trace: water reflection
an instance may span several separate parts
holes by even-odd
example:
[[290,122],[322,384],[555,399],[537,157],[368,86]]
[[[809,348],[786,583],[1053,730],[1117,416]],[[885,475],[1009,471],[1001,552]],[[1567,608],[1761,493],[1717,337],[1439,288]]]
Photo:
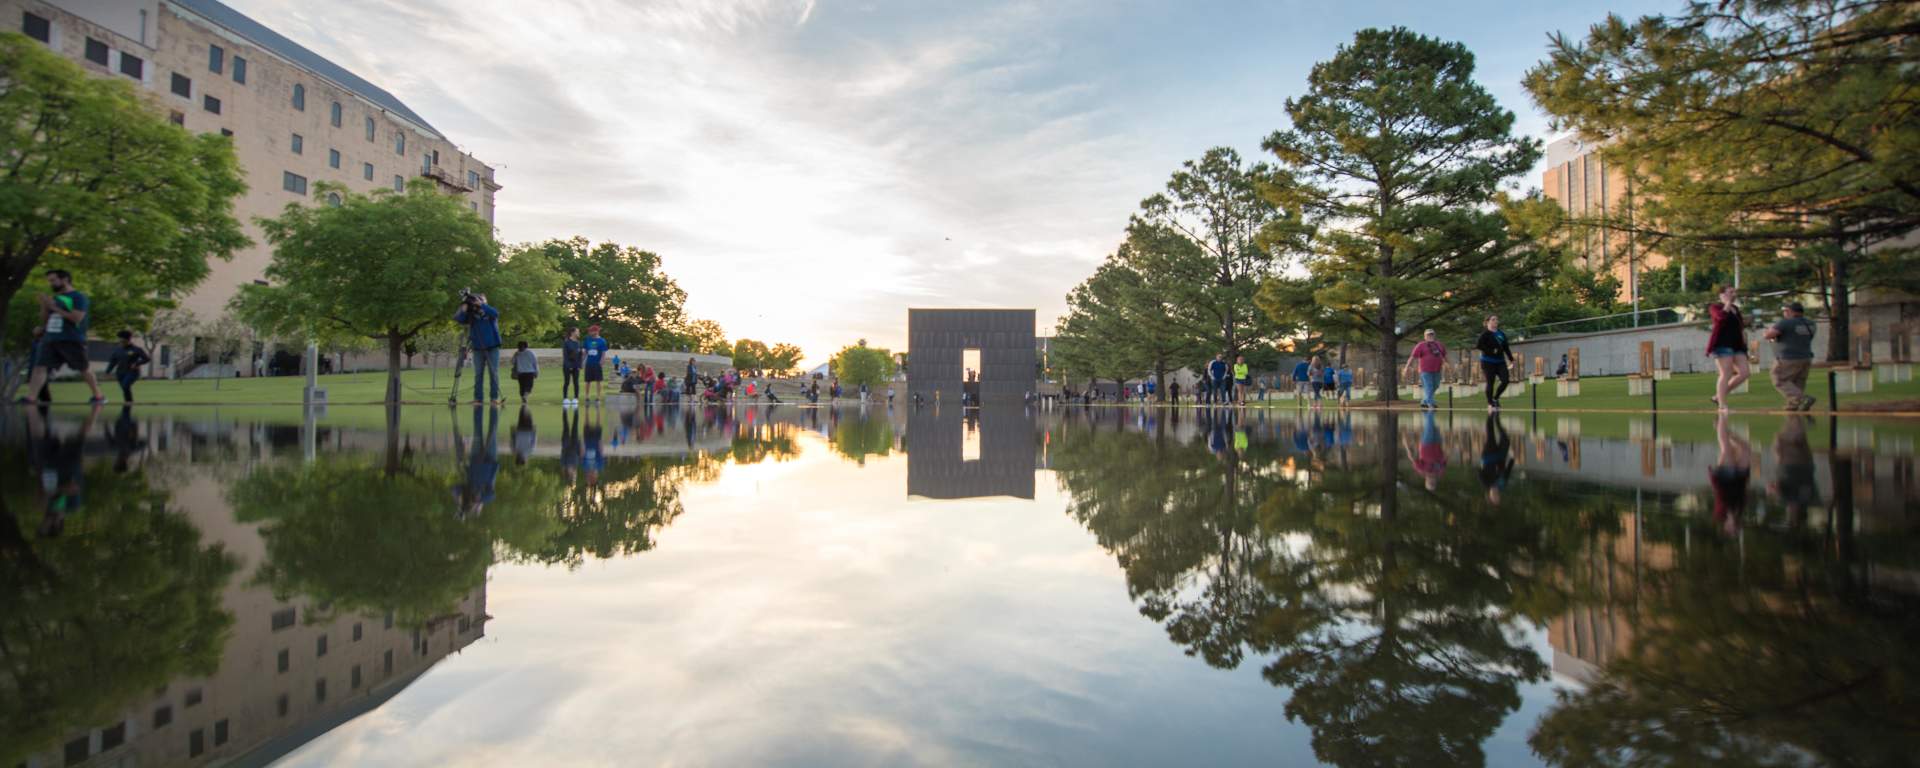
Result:
[[1036,453],[1034,416],[1021,406],[993,406],[967,409],[926,406],[911,409],[907,422],[912,441],[908,457],[907,495],[935,499],[958,499],[1003,496],[1025,499],[1033,499]]

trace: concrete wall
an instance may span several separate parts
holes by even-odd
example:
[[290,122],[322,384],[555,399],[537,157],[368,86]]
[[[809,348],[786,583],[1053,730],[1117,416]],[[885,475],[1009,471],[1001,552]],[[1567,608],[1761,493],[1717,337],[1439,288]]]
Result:
[[909,345],[908,382],[909,392],[950,403],[960,402],[965,371],[961,360],[966,349],[980,349],[979,391],[981,400],[1018,401],[1035,388],[1037,360],[1035,338],[1035,310],[955,309],[909,309]]

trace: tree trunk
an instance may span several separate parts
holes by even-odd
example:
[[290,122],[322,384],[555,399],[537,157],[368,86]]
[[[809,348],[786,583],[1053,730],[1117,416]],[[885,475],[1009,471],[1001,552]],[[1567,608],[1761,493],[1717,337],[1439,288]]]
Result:
[[1381,329],[1379,374],[1380,388],[1375,400],[1385,403],[1391,403],[1397,400],[1399,364],[1397,343],[1399,337],[1396,331],[1396,308],[1391,296],[1383,296],[1381,301],[1380,318]]
[[1832,280],[1829,289],[1829,309],[1830,317],[1828,358],[1830,362],[1851,360],[1851,314],[1848,296],[1849,280],[1847,271],[1850,255],[1844,243],[1839,243],[1832,264]]
[[1166,370],[1166,363],[1164,358],[1156,360],[1154,365],[1155,379],[1155,399],[1164,402],[1166,397],[1166,388],[1165,384]]
[[388,334],[388,382],[385,402],[391,405],[398,404],[401,400],[402,387],[401,380],[404,339],[397,334]]

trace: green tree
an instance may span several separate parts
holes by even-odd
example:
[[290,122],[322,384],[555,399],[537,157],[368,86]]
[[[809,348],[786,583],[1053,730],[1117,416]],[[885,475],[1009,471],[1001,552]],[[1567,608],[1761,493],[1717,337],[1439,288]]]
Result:
[[734,367],[741,369],[756,369],[767,367],[767,358],[771,355],[771,350],[764,342],[748,339],[742,339],[735,342],[732,347],[732,362]]
[[[48,267],[69,269],[95,302],[90,326],[109,334],[120,327],[145,328],[153,313],[173,303],[161,297],[185,293],[207,276],[209,257],[226,258],[249,243],[233,213],[233,202],[246,189],[230,140],[220,136],[190,134],[167,122],[162,112],[125,79],[93,77],[72,62],[21,34],[0,32],[0,156],[7,159],[0,167],[0,307],[7,307],[6,352],[17,359],[37,318],[32,302],[12,302],[24,284]],[[9,397],[20,380],[13,376],[3,388]]]
[[889,379],[894,374],[894,359],[891,352],[883,348],[869,347],[865,339],[859,339],[856,345],[845,347],[833,356],[830,362],[830,369],[843,385],[851,387],[866,386],[872,388]]
[[559,293],[563,316],[582,325],[601,324],[603,335],[617,348],[662,348],[671,338],[671,330],[681,325],[686,294],[662,269],[660,257],[652,252],[608,242],[593,244],[583,237],[517,246],[513,251],[541,253],[565,278]]
[[780,375],[786,375],[792,373],[804,357],[804,351],[796,345],[782,342],[774,344],[767,352],[763,362],[764,367]]
[[673,348],[704,354],[731,355],[731,347],[726,338],[725,330],[716,322],[703,319],[696,319],[684,323],[674,331],[668,342]]
[[[1261,306],[1278,319],[1316,325],[1333,338],[1371,335],[1382,360],[1380,400],[1396,399],[1400,339],[1460,313],[1493,306],[1502,298],[1535,285],[1554,262],[1550,252],[1532,246],[1530,234],[1508,222],[1550,202],[1535,200],[1512,203],[1506,211],[1494,209],[1499,184],[1528,170],[1540,155],[1537,141],[1512,136],[1513,116],[1473,79],[1474,57],[1465,47],[1396,28],[1362,30],[1331,59],[1313,66],[1307,95],[1286,101],[1292,127],[1270,135],[1263,145],[1281,161],[1267,195],[1285,207],[1303,209],[1315,243],[1305,277],[1270,279],[1262,289]],[[1282,220],[1268,227],[1267,238],[1284,240],[1301,236],[1300,224]]]
[[243,285],[232,306],[242,318],[269,333],[290,338],[350,337],[383,343],[388,359],[387,402],[401,401],[404,345],[431,327],[450,324],[462,288],[485,293],[502,314],[502,334],[507,337],[551,327],[560,311],[552,298],[561,280],[541,253],[527,250],[503,261],[488,223],[423,179],[416,179],[404,193],[381,191],[366,196],[332,184],[318,184],[315,195],[340,195],[340,205],[289,205],[280,217],[260,222],[275,251],[266,272],[271,285]]
[[1910,266],[1917,246],[1900,240],[1920,226],[1920,90],[1915,90],[1920,58],[1913,3],[1894,0],[1730,0],[1716,3],[1690,2],[1678,14],[1649,16],[1633,21],[1610,15],[1581,40],[1555,34],[1548,58],[1528,73],[1524,86],[1557,123],[1598,144],[1607,166],[1626,170],[1634,203],[1613,216],[1581,223],[1642,236],[1663,253],[1698,266],[1721,266],[1740,255],[1758,263],[1786,256],[1811,271],[1833,314],[1828,357],[1849,359],[1849,289],[1860,284],[1920,290],[1920,278]]
[[1167,319],[1180,325],[1202,346],[1225,352],[1230,358],[1246,350],[1268,347],[1286,330],[1253,303],[1262,280],[1278,273],[1283,252],[1294,246],[1292,240],[1259,237],[1265,230],[1298,230],[1297,216],[1284,211],[1258,189],[1271,170],[1263,163],[1246,164],[1232,148],[1215,147],[1196,160],[1188,160],[1170,178],[1164,192],[1145,199],[1128,227],[1135,268],[1160,278],[1161,300],[1168,309]]

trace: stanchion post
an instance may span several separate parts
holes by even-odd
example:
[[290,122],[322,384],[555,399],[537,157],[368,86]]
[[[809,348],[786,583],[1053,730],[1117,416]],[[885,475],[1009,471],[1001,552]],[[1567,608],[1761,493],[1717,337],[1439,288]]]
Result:
[[1832,368],[1828,368],[1827,376],[1829,387],[1829,408],[1830,412],[1838,412],[1837,372]]
[[1658,379],[1648,378],[1650,401],[1650,408],[1654,411],[1658,410],[1657,388],[1658,384]]

